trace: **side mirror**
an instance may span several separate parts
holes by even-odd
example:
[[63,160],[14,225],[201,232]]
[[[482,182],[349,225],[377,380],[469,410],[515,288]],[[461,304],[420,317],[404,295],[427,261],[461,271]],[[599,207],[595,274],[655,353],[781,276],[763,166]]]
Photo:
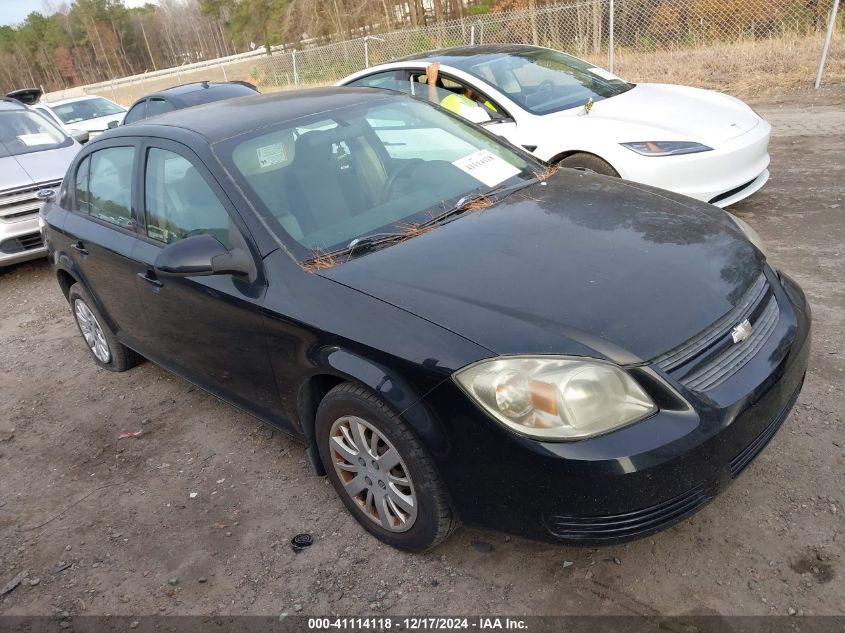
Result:
[[80,144],[84,144],[88,142],[90,138],[89,132],[85,130],[71,129],[70,132],[71,136]]
[[239,248],[229,251],[220,241],[208,234],[199,234],[173,243],[165,247],[158,255],[154,264],[156,271],[169,276],[205,276],[225,274],[242,275],[251,275],[254,271],[254,265],[248,253]]
[[111,120],[107,125],[108,129],[113,129],[119,126],[120,125],[118,121],[114,120]]

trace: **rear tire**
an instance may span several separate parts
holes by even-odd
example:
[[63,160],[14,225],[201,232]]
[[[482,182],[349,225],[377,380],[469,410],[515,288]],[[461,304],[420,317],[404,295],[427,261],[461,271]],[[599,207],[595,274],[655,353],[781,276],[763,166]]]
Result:
[[447,538],[457,527],[458,523],[448,501],[444,486],[431,459],[404,421],[381,400],[364,387],[344,382],[332,389],[322,400],[317,410],[315,430],[318,449],[328,477],[345,506],[361,525],[376,538],[400,550],[419,552],[431,549]]
[[615,177],[620,177],[617,171],[608,163],[599,157],[588,153],[580,152],[571,155],[558,162],[558,165],[566,168],[577,168],[593,172],[597,174]]
[[144,359],[139,354],[121,344],[110,330],[95,305],[89,294],[79,283],[74,283],[69,290],[68,298],[73,316],[95,362],[101,367],[107,370],[117,372],[125,371],[139,364]]

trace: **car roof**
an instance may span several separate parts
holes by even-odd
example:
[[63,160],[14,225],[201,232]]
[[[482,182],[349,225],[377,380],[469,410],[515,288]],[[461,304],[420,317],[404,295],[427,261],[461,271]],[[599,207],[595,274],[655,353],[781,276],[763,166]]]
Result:
[[234,137],[251,130],[295,120],[307,115],[330,111],[361,103],[376,103],[390,99],[412,99],[406,95],[372,88],[327,87],[278,92],[212,102],[185,109],[176,110],[118,128],[106,133],[103,137],[155,135],[153,128],[170,127],[192,131],[214,142]]
[[165,98],[175,104],[178,105],[185,103],[195,103],[195,99],[187,96],[194,95],[200,91],[208,91],[208,95],[217,98],[220,93],[232,93],[233,98],[237,93],[244,94],[249,94],[238,89],[242,88],[254,92],[258,91],[254,88],[250,87],[241,82],[217,82],[201,81],[175,86],[146,95],[141,99],[158,98]]
[[484,45],[446,48],[414,54],[393,60],[389,63],[413,61],[439,62],[447,65],[451,65],[460,67],[477,61],[481,58],[487,58],[539,50],[543,47],[515,44],[490,44]]
[[24,111],[29,109],[29,107],[21,102],[15,99],[7,97],[0,97],[0,111]]

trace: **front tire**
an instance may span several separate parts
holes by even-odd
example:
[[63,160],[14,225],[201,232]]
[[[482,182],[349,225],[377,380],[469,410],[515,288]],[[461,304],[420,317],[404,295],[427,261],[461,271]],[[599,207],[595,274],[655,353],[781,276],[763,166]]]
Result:
[[74,283],[68,293],[68,298],[75,321],[97,365],[107,370],[117,372],[125,371],[133,367],[143,360],[137,353],[121,344],[105,324],[104,319],[95,306],[93,301],[87,291],[78,283]]
[[400,550],[420,552],[433,548],[451,534],[458,524],[447,498],[445,489],[432,461],[405,422],[380,399],[363,387],[344,382],[332,389],[323,399],[318,407],[315,430],[320,456],[330,481],[347,509],[366,530],[380,540]]
[[593,172],[601,175],[605,175],[615,177],[620,177],[617,171],[608,163],[599,157],[588,153],[580,152],[571,155],[558,162],[558,165],[566,168],[577,168]]

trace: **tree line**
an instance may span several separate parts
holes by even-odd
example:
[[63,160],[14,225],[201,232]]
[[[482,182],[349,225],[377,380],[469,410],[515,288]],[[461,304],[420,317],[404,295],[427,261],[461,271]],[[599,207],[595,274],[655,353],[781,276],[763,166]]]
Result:
[[[206,60],[279,44],[301,47],[398,29],[420,27],[484,13],[533,8],[555,0],[163,0],[130,9],[122,0],[75,0],[49,4],[44,12],[33,12],[18,26],[0,26],[0,88],[3,92],[24,87],[41,87],[50,91]],[[688,33],[701,32],[705,25],[715,38],[738,29],[761,37],[783,25],[785,19],[806,25],[809,31],[822,28],[832,0],[617,0],[617,41],[633,45],[659,45],[661,38],[684,38]],[[607,18],[607,2],[595,2],[592,34],[598,47]],[[556,0],[558,4],[584,5],[585,0]]]
[[42,86],[49,91],[225,56],[282,43],[316,42],[343,39],[366,32],[427,24],[431,22],[462,17],[470,10],[486,12],[492,8],[495,0],[427,0],[427,9],[422,0],[161,0],[138,7],[127,7],[122,0],[73,0],[48,4],[49,10],[33,12],[18,26],[0,26],[0,88],[4,92],[23,87]]

